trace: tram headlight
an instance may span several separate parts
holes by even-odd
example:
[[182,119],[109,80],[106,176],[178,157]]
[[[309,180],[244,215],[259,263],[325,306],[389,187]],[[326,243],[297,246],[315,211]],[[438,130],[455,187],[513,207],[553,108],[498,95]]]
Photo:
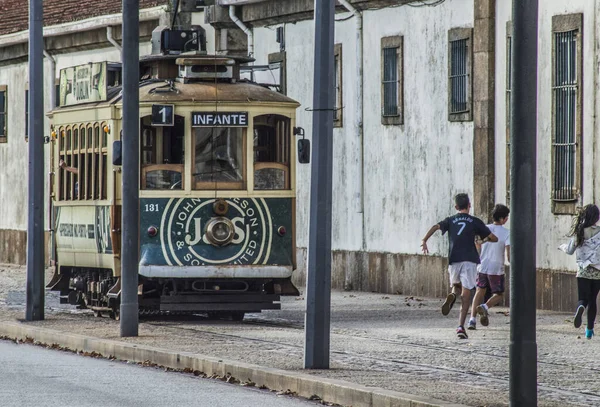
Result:
[[233,240],[235,232],[234,231],[234,227],[231,221],[227,218],[221,217],[213,218],[208,222],[206,228],[206,236],[209,242],[214,245],[221,246],[225,245],[229,243]]

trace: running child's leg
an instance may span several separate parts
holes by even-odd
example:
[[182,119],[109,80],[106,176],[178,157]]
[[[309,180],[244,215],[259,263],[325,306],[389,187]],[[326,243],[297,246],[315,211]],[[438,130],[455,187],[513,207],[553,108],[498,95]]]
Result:
[[591,285],[592,281],[588,279],[579,277],[577,278],[578,296],[578,306],[582,305],[587,308],[590,298],[591,292]]
[[502,300],[505,289],[505,275],[489,275],[488,280],[490,285],[490,289],[493,295],[485,304],[488,309],[494,306],[499,304]]
[[461,267],[460,278],[462,286],[462,301],[460,313],[459,324],[460,327],[464,327],[469,308],[471,304],[471,290],[476,287],[477,275],[477,264],[469,262],[463,262]]
[[578,295],[579,299],[575,314],[573,323],[575,328],[580,328],[582,321],[582,316],[585,309],[589,304],[592,291],[593,280],[587,279],[588,278],[577,277]]
[[595,320],[597,313],[597,297],[600,290],[600,280],[591,280],[591,297],[589,298],[589,302],[587,314],[587,328],[590,330],[594,328]]
[[459,326],[464,327],[470,304],[471,296],[471,289],[467,288],[463,285],[462,292],[462,298],[459,321]]
[[487,291],[490,287],[487,274],[482,273],[478,273],[476,283],[477,289],[472,303],[471,320],[475,320],[476,316],[476,307],[485,302],[484,299],[486,295]]

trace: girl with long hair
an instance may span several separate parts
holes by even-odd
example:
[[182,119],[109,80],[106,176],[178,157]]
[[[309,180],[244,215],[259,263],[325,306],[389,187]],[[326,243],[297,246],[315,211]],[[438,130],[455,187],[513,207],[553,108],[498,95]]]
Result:
[[588,340],[594,336],[594,324],[597,312],[597,297],[600,290],[600,228],[597,224],[600,218],[600,212],[597,206],[590,203],[579,210],[573,220],[572,226],[568,236],[572,237],[567,244],[560,245],[560,249],[569,254],[575,253],[578,270],[576,274],[579,300],[574,318],[574,328],[579,328],[582,323],[582,315],[587,307],[587,326],[584,334]]

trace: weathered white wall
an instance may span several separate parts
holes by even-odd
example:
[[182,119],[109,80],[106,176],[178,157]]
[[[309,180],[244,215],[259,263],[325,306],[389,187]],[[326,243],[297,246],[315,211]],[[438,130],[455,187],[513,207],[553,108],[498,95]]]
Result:
[[[449,0],[437,7],[399,7],[364,12],[364,144],[365,224],[366,250],[380,252],[419,253],[420,239],[431,225],[454,212],[452,198],[457,192],[473,192],[472,159],[473,122],[449,123],[447,117],[448,74],[447,69],[447,32],[454,27],[473,27],[473,0]],[[336,23],[335,43],[342,43],[344,127],[334,129],[333,249],[362,250],[362,221],[357,209],[359,146],[355,122],[356,86],[355,50],[356,42],[355,20],[351,19]],[[288,95],[303,104],[298,111],[298,125],[304,127],[310,138],[312,130],[312,114],[303,109],[312,107],[314,21],[286,25],[286,40],[288,84]],[[384,127],[381,123],[380,41],[383,36],[404,35],[404,84],[405,125]],[[305,247],[308,242],[310,165],[298,165],[298,202],[297,206],[298,246]],[[266,53],[279,51],[273,31],[267,28],[255,30],[258,63],[266,63]],[[433,237],[430,246],[433,252],[444,254],[447,249],[445,237]]]
[[8,86],[7,93],[7,143],[0,143],[0,229],[26,229],[27,207],[28,145],[25,140],[25,87],[28,82],[26,64],[16,66],[5,66],[0,69],[0,84]]
[[[598,96],[596,43],[598,38],[595,26],[596,15],[598,6],[587,0],[540,2],[539,6],[538,39],[538,119],[537,223],[537,267],[542,268],[575,270],[575,258],[566,255],[556,248],[565,241],[571,224],[571,215],[554,215],[551,210],[551,158],[552,122],[552,17],[556,15],[583,13],[583,193],[582,205],[595,202],[595,191],[598,187],[597,167],[594,159],[598,153],[595,149],[598,136],[594,115],[596,108],[595,100]],[[506,78],[506,21],[511,19],[511,2],[497,2],[496,53],[496,196],[503,199],[506,195],[506,105],[505,100]],[[510,202],[513,209],[519,202]]]

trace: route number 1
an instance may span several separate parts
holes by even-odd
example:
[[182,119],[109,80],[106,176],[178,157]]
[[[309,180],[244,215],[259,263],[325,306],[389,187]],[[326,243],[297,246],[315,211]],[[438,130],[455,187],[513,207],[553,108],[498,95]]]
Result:
[[152,109],[151,122],[152,126],[174,126],[174,105],[162,105],[156,104],[152,105]]

